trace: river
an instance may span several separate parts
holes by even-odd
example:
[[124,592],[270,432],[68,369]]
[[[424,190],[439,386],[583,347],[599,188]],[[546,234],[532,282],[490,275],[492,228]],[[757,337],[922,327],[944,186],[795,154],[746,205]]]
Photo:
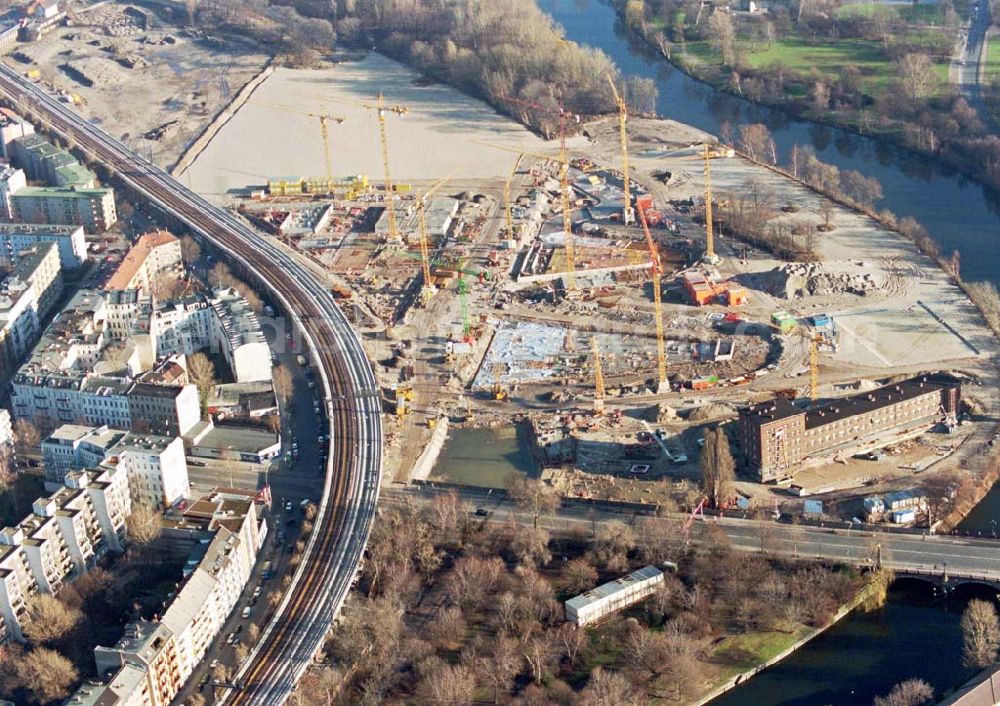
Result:
[[[834,128],[793,119],[780,110],[765,108],[720,92],[685,75],[623,32],[612,7],[602,0],[536,0],[565,30],[568,39],[604,50],[624,73],[654,79],[659,87],[658,114],[718,135],[724,121],[735,127],[756,121],[768,125],[783,160],[795,144],[812,146],[820,158],[844,170],[853,169],[880,180],[885,196],[878,206],[901,216],[913,216],[926,227],[944,252],[960,251],[964,279],[1000,282],[1000,260],[994,251],[1000,239],[1000,196],[971,181],[951,169],[912,153]],[[940,692],[953,688],[972,674],[961,665],[959,620],[966,596],[932,597],[928,588],[902,582],[893,587],[886,608],[869,614],[854,613],[799,651],[713,703],[717,706],[869,706],[875,694],[886,693],[898,681],[912,677],[925,678]],[[962,530],[992,532],[1000,515],[1000,488],[996,487],[963,525]]]

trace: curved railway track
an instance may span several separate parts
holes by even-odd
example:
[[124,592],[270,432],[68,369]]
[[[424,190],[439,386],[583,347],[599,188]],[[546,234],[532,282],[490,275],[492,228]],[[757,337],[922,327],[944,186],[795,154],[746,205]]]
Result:
[[210,204],[137,155],[6,66],[0,65],[0,92],[47,121],[52,130],[71,139],[117,173],[117,178],[162,210],[185,223],[195,233],[250,273],[272,296],[301,331],[322,380],[330,431],[323,493],[313,531],[285,596],[255,647],[234,678],[235,688],[229,690],[220,703],[266,705],[283,703],[322,644],[325,634],[347,595],[363,554],[375,513],[381,469],[381,409],[376,380],[358,338],[326,289],[289,255],[227,211]]

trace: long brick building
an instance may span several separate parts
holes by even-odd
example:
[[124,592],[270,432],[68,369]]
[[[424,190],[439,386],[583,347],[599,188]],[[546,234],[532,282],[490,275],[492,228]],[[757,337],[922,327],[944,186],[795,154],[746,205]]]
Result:
[[801,464],[877,448],[956,416],[960,404],[961,381],[948,373],[925,374],[871,391],[850,396],[810,409],[804,409],[785,399],[778,398],[741,409],[739,416],[739,436],[747,469],[763,482],[778,480],[792,476]]

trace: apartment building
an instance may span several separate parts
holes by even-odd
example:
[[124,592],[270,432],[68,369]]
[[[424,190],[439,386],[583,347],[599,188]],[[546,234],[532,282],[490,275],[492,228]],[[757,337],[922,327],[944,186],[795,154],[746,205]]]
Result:
[[159,231],[142,235],[130,250],[105,285],[105,290],[140,289],[148,293],[157,275],[161,273],[172,272],[178,277],[182,276],[182,253],[179,239],[167,231]]
[[93,233],[103,233],[117,222],[113,189],[105,187],[92,188],[72,187],[32,187],[28,186],[11,195],[13,219],[20,222],[57,225],[79,225]]
[[0,218],[7,220],[13,220],[13,205],[11,197],[14,193],[27,186],[26,176],[23,170],[7,165],[2,165],[0,168]]
[[40,134],[31,134],[12,140],[13,162],[22,169],[30,180],[43,182],[56,187],[75,187],[87,189],[94,188],[97,182],[96,176],[67,151],[54,145]]
[[41,334],[42,322],[63,292],[63,283],[59,264],[58,247],[53,243],[38,243],[25,250],[20,250],[13,256],[14,272],[0,284],[0,375],[8,374],[29,351]]
[[961,380],[946,373],[921,374],[901,382],[841,399],[810,409],[805,409],[781,398],[753,405],[740,410],[738,429],[746,467],[763,482],[790,477],[800,464],[845,456],[882,447],[943,422],[953,423],[960,406]]
[[152,312],[149,329],[155,348],[155,356],[161,356],[181,353],[188,355],[207,348],[222,353],[237,382],[271,381],[270,352],[257,315],[236,289],[216,288],[210,297],[198,296],[188,297],[155,305]]
[[32,573],[23,547],[19,545],[0,544],[0,615],[3,619],[3,629],[0,635],[0,642],[11,638],[22,641],[23,635],[19,626],[27,610],[27,601],[37,593],[37,584]]
[[0,156],[9,161],[13,158],[14,147],[13,142],[17,139],[35,133],[34,126],[15,113],[5,108],[0,108]]
[[188,496],[189,485],[187,464],[183,442],[180,437],[167,437],[148,434],[131,433],[121,429],[75,425],[62,425],[41,443],[45,469],[46,489],[62,487],[69,472],[90,468],[115,468],[126,475],[131,496],[157,508],[168,506],[180,499]]
[[[72,225],[42,225],[18,223],[0,224],[0,253],[13,262],[15,254],[38,243],[53,242],[58,246],[60,265],[64,271],[73,271],[85,264],[88,259],[87,246],[83,227]],[[3,177],[0,171],[0,201],[3,197]]]
[[[85,684],[66,702],[67,706],[88,706],[92,704],[132,704],[152,706],[168,703],[202,659],[240,598],[248,580],[265,533],[263,521],[257,518],[254,493],[221,488],[182,511],[165,519],[164,540],[184,551],[189,557],[185,580],[160,620],[154,623],[142,621],[130,625],[123,640],[113,648],[95,647],[97,670],[104,680]],[[127,672],[128,668],[139,669],[142,678]]]
[[140,382],[133,384],[128,393],[129,410],[131,415],[130,429],[173,437],[186,435],[200,420],[201,414],[200,402],[196,386],[191,384],[180,386],[165,386]]
[[172,631],[161,622],[138,621],[130,624],[122,638],[112,647],[97,646],[94,650],[98,674],[118,674],[124,667],[132,667],[140,671],[144,678],[136,681],[135,688],[142,697],[136,702],[152,706],[168,706],[183,684],[175,639]]

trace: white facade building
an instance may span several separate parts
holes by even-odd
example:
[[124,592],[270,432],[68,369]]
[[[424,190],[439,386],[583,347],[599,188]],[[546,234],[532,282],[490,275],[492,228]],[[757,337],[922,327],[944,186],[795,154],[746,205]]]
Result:
[[11,197],[13,194],[27,186],[27,180],[24,170],[7,165],[5,165],[0,168],[0,218],[8,220],[13,219],[13,205]]
[[652,566],[648,566],[565,601],[566,620],[580,626],[588,625],[606,616],[636,603],[653,594],[664,579],[662,570]]
[[[10,223],[0,225],[0,249],[8,258],[13,260],[14,254],[41,242],[54,242],[58,245],[60,264],[63,270],[75,270],[87,262],[88,256],[83,226],[69,226]],[[0,172],[0,200],[3,196],[3,176]]]

